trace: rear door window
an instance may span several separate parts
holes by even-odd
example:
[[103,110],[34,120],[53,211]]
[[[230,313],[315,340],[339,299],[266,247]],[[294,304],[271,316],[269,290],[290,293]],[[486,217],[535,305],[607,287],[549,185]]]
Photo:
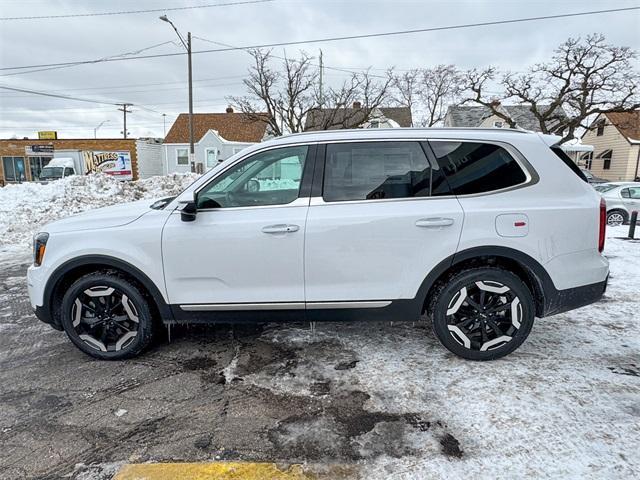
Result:
[[390,142],[360,142],[328,144],[326,148],[326,157],[324,173],[323,199],[328,202],[427,197],[434,192],[449,192],[442,174],[438,169],[433,169],[419,142],[404,141]]
[[498,145],[478,142],[446,141],[430,141],[429,143],[440,167],[444,172],[449,185],[456,195],[475,194],[504,189],[524,183],[527,177],[521,166],[506,149]]

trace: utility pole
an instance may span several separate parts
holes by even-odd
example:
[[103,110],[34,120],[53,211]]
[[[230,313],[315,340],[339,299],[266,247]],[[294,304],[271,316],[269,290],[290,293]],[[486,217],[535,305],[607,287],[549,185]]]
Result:
[[126,108],[132,106],[132,104],[128,103],[123,103],[121,104],[117,104],[117,105],[121,105],[123,107],[118,109],[118,110],[123,112],[123,116],[124,128],[123,133],[124,139],[127,139],[127,113],[132,113],[131,111]]
[[324,101],[323,88],[323,53],[321,49],[320,48],[319,59],[319,97],[320,108],[323,108]]
[[176,27],[166,15],[161,15],[159,19],[170,24],[176,33],[187,52],[188,58],[188,83],[189,105],[189,115],[188,119],[190,148],[189,159],[192,172],[199,170],[196,166],[195,157],[193,123],[193,103],[192,70],[192,47],[191,32],[187,32],[187,40],[186,42]]

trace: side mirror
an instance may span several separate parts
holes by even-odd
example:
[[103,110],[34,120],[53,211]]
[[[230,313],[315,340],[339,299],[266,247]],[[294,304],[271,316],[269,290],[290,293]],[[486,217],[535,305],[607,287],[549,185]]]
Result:
[[195,221],[197,212],[197,207],[195,201],[185,203],[181,210],[181,220],[184,222],[190,222]]

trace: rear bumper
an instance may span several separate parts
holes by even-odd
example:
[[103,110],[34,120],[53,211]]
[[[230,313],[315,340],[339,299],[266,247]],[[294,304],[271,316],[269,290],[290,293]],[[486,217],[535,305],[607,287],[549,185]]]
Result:
[[545,291],[545,302],[543,316],[549,316],[565,312],[591,304],[601,299],[606,290],[608,279],[608,275],[605,280],[601,282],[560,290],[555,289],[551,292]]

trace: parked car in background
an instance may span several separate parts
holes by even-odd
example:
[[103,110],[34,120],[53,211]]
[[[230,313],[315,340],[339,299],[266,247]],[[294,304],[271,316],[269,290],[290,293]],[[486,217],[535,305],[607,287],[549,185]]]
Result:
[[455,354],[471,360],[492,360],[511,353],[525,341],[536,317],[550,316],[598,301],[605,290],[610,268],[603,254],[606,226],[604,201],[584,178],[575,164],[557,145],[560,138],[512,129],[370,129],[311,132],[281,137],[248,147],[206,173],[176,198],[154,203],[148,200],[96,210],[48,224],[34,237],[34,263],[27,274],[31,304],[41,320],[66,333],[79,350],[103,360],[134,357],[150,345],[159,324],[180,322],[305,321],[397,320],[418,321],[426,313],[441,344]]
[[607,225],[616,226],[628,223],[631,216],[632,211],[640,211],[640,182],[608,182],[610,183],[598,184],[595,188],[601,195],[605,199],[607,208]]
[[590,184],[600,184],[610,182],[606,179],[605,179],[593,175],[590,170],[581,167],[580,169]]
[[40,173],[40,182],[45,183],[51,181],[58,180],[76,174],[76,163],[73,158],[69,157],[63,158],[53,158],[47,165],[43,167]]

